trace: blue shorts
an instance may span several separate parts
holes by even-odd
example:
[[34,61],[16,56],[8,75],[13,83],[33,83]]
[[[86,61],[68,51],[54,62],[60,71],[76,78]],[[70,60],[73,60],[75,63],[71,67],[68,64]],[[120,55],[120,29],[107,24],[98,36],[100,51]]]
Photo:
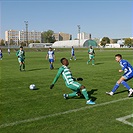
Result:
[[122,76],[127,80],[124,81],[127,81],[133,78],[133,72],[131,73],[127,73]]
[[0,54],[0,58],[4,57],[3,56],[1,52]]
[[54,62],[54,59],[49,59],[50,64],[52,62]]

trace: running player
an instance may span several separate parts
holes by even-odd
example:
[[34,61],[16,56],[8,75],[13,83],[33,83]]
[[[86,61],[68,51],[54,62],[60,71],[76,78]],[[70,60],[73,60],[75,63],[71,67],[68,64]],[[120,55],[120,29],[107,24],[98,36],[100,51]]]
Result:
[[8,55],[10,55],[10,49],[8,47]]
[[64,98],[66,99],[72,97],[80,96],[81,94],[82,93],[86,100],[86,104],[94,104],[96,103],[90,100],[86,89],[85,86],[84,86],[79,83],[75,81],[78,80],[76,81],[81,81],[84,79],[80,78],[73,78],[72,74],[68,67],[69,63],[67,59],[66,58],[62,58],[61,61],[62,65],[59,69],[57,74],[54,79],[52,83],[52,85],[50,85],[50,89],[51,89],[53,88],[55,83],[56,83],[61,74],[62,74],[64,80],[67,87],[71,89],[73,92],[74,93],[67,94],[63,94]]
[[88,48],[89,60],[88,59],[87,64],[91,61],[92,61],[92,65],[95,65],[94,62],[95,51],[94,50],[91,45],[89,50]]
[[2,60],[3,56],[1,47],[0,49],[0,60]]
[[46,56],[46,61],[49,57],[50,68],[51,70],[54,69],[53,64],[55,60],[55,56],[54,52],[50,46]]
[[23,70],[25,70],[25,60],[24,62],[25,58],[25,51],[24,51],[22,46],[20,46],[20,48],[16,53],[17,58],[18,56],[18,61],[20,65],[19,69],[20,67],[20,72],[23,65]]
[[76,60],[75,51],[74,52],[74,47],[72,46],[71,52],[71,56],[70,60],[72,60],[72,57],[75,61]]
[[123,69],[118,71],[121,72],[125,71],[124,72],[124,73],[122,77],[117,81],[114,87],[111,92],[107,92],[105,93],[112,96],[119,87],[120,83],[125,87],[127,88],[129,92],[128,96],[130,97],[132,95],[133,91],[133,90],[127,83],[127,81],[131,79],[132,77],[133,79],[133,68],[127,60],[122,59],[122,55],[120,54],[116,54],[115,56],[115,60],[120,63],[120,65],[122,68]]

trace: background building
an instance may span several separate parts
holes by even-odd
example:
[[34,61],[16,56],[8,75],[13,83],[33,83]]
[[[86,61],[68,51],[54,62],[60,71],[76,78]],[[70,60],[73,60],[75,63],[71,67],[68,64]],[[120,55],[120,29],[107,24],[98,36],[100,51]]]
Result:
[[[5,39],[6,43],[10,44],[11,45],[18,45],[23,42],[26,42],[27,40],[26,35],[26,31],[21,30],[23,31],[12,30],[8,30],[10,31],[5,31]],[[28,42],[33,41],[31,42],[36,42],[37,41],[41,42],[41,32],[33,31],[29,32],[28,33]]]
[[82,39],[80,40],[85,39],[90,39],[90,34],[83,32],[82,33],[78,33],[77,35],[77,39]]
[[58,41],[68,40],[72,40],[72,35],[71,35],[67,33],[60,32],[58,33],[54,33],[55,40]]
[[5,39],[6,43],[11,44],[17,44],[18,46],[19,38],[19,31],[13,30],[8,30],[10,31],[5,31]]
[[76,48],[81,47],[79,48],[93,46],[93,47],[97,47],[97,43],[93,40],[88,39],[90,40],[87,39],[83,39],[81,40],[80,41],[80,46],[79,44],[79,40],[71,40],[61,41],[57,41],[54,43],[53,43],[52,47],[54,48],[58,48],[56,47],[61,48],[69,48],[73,46],[74,47],[78,47]]

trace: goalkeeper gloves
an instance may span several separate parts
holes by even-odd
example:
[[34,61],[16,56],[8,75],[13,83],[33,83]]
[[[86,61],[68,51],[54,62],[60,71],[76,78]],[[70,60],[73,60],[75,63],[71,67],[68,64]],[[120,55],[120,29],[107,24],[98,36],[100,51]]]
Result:
[[55,84],[50,85],[50,89],[51,89],[55,86],[54,85]]
[[77,78],[77,81],[83,81],[83,78]]

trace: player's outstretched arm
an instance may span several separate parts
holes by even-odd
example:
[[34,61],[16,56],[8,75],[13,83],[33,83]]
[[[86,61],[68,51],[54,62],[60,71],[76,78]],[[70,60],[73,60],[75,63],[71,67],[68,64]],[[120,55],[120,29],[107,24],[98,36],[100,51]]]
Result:
[[54,85],[57,81],[61,74],[63,70],[64,69],[60,68],[59,69],[51,85],[50,84],[50,88],[51,90],[54,86]]

